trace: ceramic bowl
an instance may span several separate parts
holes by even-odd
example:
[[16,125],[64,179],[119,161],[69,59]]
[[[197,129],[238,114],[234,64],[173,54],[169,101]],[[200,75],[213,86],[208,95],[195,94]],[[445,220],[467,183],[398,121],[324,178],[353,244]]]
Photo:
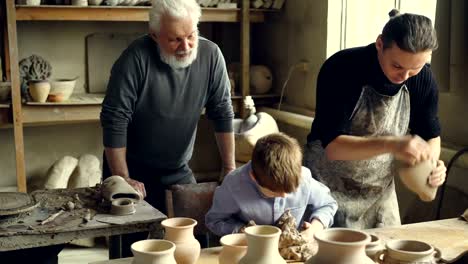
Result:
[[147,240],[143,240],[136,242],[131,245],[131,250],[134,256],[132,264],[154,264],[163,263],[172,264],[176,264],[174,257],[174,252],[177,246],[172,242],[167,240],[155,239],[149,239]]
[[51,87],[49,94],[53,96],[55,100],[54,99],[55,102],[66,101],[69,99],[75,87],[77,78],[69,79],[64,78],[60,79],[53,79],[50,81]]
[[4,83],[0,82],[0,102],[5,102],[9,99],[10,95],[11,88],[9,83]]

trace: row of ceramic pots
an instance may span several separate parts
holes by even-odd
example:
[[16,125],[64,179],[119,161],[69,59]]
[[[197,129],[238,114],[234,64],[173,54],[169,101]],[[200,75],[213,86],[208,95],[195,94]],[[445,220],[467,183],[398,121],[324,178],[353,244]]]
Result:
[[[326,263],[343,264],[373,264],[377,262],[386,264],[401,263],[409,264],[418,263],[435,263],[440,256],[440,252],[426,242],[411,240],[390,240],[384,247],[378,237],[361,231],[345,228],[330,228],[316,234],[315,238],[318,244],[318,252],[308,260],[305,264],[322,264]],[[166,219],[161,223],[165,230],[164,240],[144,240],[132,244],[131,249],[134,255],[134,264],[154,264],[159,263],[176,264],[195,264],[200,255],[200,245],[193,235],[193,229],[197,223],[195,219],[177,217]],[[222,237],[220,241],[223,246],[219,258],[219,264],[277,264],[286,263],[279,253],[278,244],[281,231],[278,227],[263,225],[258,225],[245,228],[245,233],[227,235]]]

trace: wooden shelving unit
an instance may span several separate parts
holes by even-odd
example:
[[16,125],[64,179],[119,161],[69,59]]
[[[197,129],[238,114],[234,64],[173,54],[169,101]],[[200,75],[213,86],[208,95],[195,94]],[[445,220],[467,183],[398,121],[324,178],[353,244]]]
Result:
[[[41,6],[16,6],[16,20],[19,21],[108,21],[141,22],[148,21],[148,13],[149,7],[108,7],[104,6],[86,7],[64,6],[43,5]],[[203,14],[201,18],[201,22],[241,22],[241,9],[203,8]],[[249,18],[250,22],[263,22],[265,17],[267,10],[255,9],[249,10]]]
[[[11,83],[12,93],[12,101],[10,105],[0,105],[0,127],[13,127],[14,131],[16,167],[17,177],[17,186],[19,191],[27,192],[24,153],[23,126],[29,126],[88,122],[98,122],[101,109],[101,105],[23,105],[21,101],[20,82],[18,63],[17,26],[17,21],[112,21],[129,22],[148,21],[148,13],[149,7],[109,7],[105,6],[93,7],[53,6],[16,6],[13,0],[1,1],[2,13],[1,19],[5,21],[4,35],[5,75]],[[242,117],[242,99],[249,94],[250,36],[250,23],[260,23],[265,21],[265,14],[275,12],[276,10],[249,9],[250,0],[240,0],[241,8],[233,9],[203,8],[201,22],[223,22],[240,23],[241,27],[240,55],[241,61],[241,94],[233,97],[235,108],[240,109]],[[254,96],[260,100],[274,100],[280,96],[274,95]]]

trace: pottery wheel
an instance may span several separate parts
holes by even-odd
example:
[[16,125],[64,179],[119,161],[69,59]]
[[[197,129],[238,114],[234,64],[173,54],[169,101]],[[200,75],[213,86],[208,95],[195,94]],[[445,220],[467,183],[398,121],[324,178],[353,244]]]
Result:
[[19,214],[20,213],[29,211],[35,208],[38,204],[33,201],[29,194],[25,193],[17,192],[0,192],[0,216]]

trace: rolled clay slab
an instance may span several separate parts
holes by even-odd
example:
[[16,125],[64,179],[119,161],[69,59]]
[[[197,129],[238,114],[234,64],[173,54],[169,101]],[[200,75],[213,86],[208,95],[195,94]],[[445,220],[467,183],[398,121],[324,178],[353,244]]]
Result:
[[114,175],[104,180],[101,187],[101,193],[104,199],[111,202],[119,198],[127,198],[133,200],[134,203],[138,203],[139,201],[143,199],[142,195],[126,182],[125,179],[120,176]]

